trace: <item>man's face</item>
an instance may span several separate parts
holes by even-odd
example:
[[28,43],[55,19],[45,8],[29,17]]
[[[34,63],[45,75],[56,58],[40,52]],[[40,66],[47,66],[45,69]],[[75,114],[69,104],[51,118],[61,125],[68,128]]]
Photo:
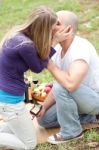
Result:
[[66,28],[64,24],[63,19],[60,17],[58,17],[57,21],[53,26],[53,27],[52,31],[53,35],[58,31],[62,29]]

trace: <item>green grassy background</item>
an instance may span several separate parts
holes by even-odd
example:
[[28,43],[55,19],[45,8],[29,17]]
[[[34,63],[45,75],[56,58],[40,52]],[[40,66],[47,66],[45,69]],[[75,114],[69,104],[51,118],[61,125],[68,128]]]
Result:
[[[39,5],[46,5],[52,8],[56,11],[64,9],[65,10],[69,10],[73,11],[78,15],[79,21],[79,25],[78,34],[86,38],[87,38],[93,43],[97,50],[98,53],[99,51],[99,44],[98,40],[99,36],[99,0],[59,0],[0,0],[0,39],[2,39],[3,35],[12,27],[23,22],[28,15],[32,8]],[[39,74],[33,74],[33,76],[37,78],[42,81],[40,82],[44,82],[47,80],[52,80],[52,78],[50,74],[49,75],[47,71],[42,71],[44,72],[40,74],[40,77]],[[32,75],[29,71],[28,74],[28,75]]]
[[78,16],[79,18],[79,33],[85,37],[86,37],[94,44],[97,49],[98,52],[99,50],[98,38],[99,36],[99,0],[61,0],[23,0],[0,0],[0,38],[0,40],[6,31],[7,31],[14,25],[22,23],[29,13],[33,7],[40,5],[47,5],[51,7],[56,11],[63,9],[74,11]]
[[78,12],[79,10],[80,12],[80,7],[79,3],[75,3],[75,0],[70,0],[70,4],[68,1],[68,0],[57,1],[51,0],[2,0],[0,4],[0,30],[1,28],[2,32],[0,32],[0,39],[6,31],[11,27],[14,25],[18,24],[24,21],[24,20],[33,7],[40,5],[47,5],[55,9],[56,10],[65,9],[69,9],[69,8],[74,10]]
[[[98,53],[99,53],[99,0],[0,0],[0,40],[1,40],[5,33],[12,27],[23,22],[33,7],[40,5],[45,5],[49,6],[55,10],[56,11],[64,9],[65,10],[69,10],[73,11],[78,15],[79,21],[79,25],[78,34],[88,39],[93,43]],[[91,140],[94,139],[97,141],[99,141],[99,137],[97,133],[96,132],[92,130],[90,133],[85,134],[85,141],[79,141],[81,142],[80,145],[77,143],[73,143],[68,146],[65,145],[53,146],[49,144],[39,145],[35,150],[78,150],[82,150],[91,149],[87,147],[84,147],[84,146],[86,142]],[[39,74],[32,74],[31,72],[27,72],[27,75],[32,76],[39,79],[41,82],[45,82],[53,79],[52,78],[52,77],[46,70]]]

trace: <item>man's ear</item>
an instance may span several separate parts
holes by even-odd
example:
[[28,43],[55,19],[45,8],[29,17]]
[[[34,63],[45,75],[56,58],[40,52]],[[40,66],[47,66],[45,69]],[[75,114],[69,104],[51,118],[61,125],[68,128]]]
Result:
[[66,28],[66,32],[67,36],[69,36],[73,35],[73,29],[71,25],[68,25]]
[[73,32],[73,29],[71,25],[68,25],[66,28],[66,33]]

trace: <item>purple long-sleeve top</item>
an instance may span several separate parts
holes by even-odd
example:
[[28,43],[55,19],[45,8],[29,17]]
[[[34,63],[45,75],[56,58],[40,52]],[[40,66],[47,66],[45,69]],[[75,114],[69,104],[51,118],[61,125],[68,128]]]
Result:
[[[28,37],[21,33],[19,33],[11,39],[5,42],[5,43],[2,48],[2,52],[0,54],[0,89],[10,93],[12,94],[19,95],[23,95],[25,91],[25,86],[26,88],[24,81],[24,72],[25,72],[29,69],[34,72],[36,73],[40,73],[43,69],[47,67],[48,61],[48,59],[42,60],[39,56],[37,52],[36,48],[34,44]],[[51,52],[50,56],[52,56],[55,52],[56,51],[52,48],[51,47]]]

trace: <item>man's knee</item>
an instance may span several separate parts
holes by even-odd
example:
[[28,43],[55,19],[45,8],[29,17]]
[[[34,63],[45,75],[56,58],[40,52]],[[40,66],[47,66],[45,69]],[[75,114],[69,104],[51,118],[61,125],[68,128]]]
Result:
[[42,118],[38,117],[37,120],[38,124],[41,126],[45,127],[45,126],[44,122]]
[[56,81],[53,86],[53,93],[55,97],[56,97],[62,93],[66,93],[65,94],[67,93],[68,95],[68,91],[58,83]]
[[97,105],[95,106],[94,106],[90,113],[91,115],[95,115],[99,114],[99,106]]
[[46,119],[38,117],[37,120],[38,124],[43,127],[45,128],[49,128],[49,123],[50,122],[46,121]]

